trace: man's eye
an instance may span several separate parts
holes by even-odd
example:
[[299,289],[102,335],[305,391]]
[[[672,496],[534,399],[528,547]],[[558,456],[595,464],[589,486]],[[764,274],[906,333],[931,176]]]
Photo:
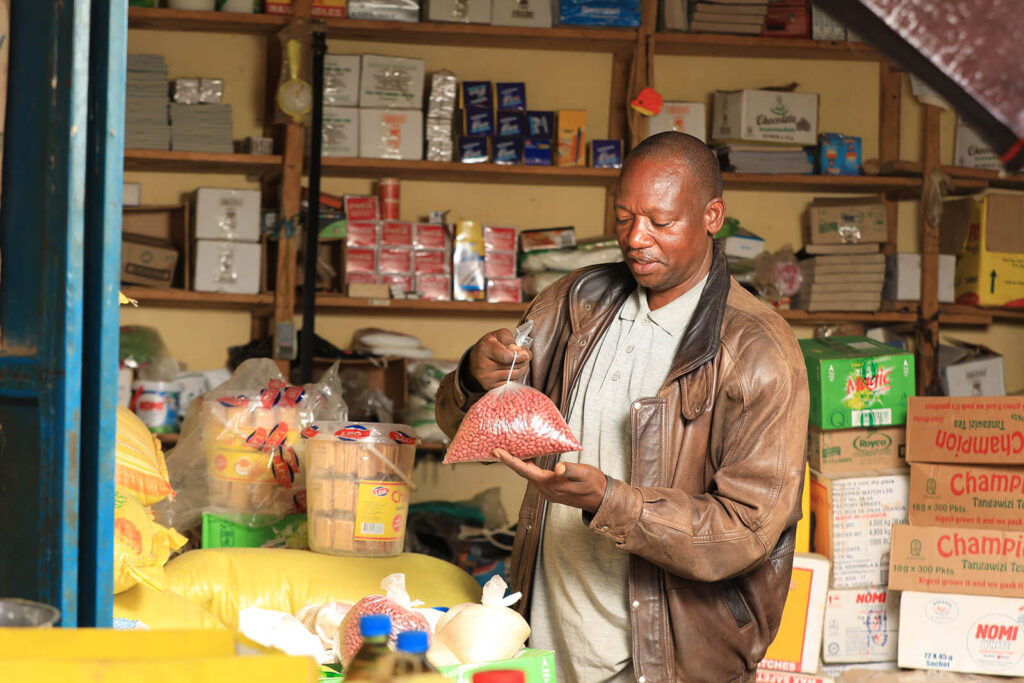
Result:
[[651,223],[654,227],[659,228],[665,228],[670,226],[672,222],[671,221],[663,223],[652,221]]
[[615,219],[617,223],[624,224],[630,222],[631,218],[629,217],[618,217],[617,215],[616,219]]

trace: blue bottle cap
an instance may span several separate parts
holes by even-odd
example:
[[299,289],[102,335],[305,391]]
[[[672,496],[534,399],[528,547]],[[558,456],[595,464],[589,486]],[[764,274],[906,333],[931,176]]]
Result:
[[379,636],[390,635],[391,631],[391,620],[388,615],[377,614],[362,616],[360,620],[360,630],[363,637],[375,637]]
[[429,647],[427,631],[407,631],[399,634],[397,640],[396,646],[399,651],[415,654],[425,653]]

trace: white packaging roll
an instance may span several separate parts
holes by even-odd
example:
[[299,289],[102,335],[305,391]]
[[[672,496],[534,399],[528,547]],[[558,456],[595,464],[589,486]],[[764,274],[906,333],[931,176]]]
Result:
[[215,11],[216,0],[168,0],[168,7],[172,9],[201,11]]

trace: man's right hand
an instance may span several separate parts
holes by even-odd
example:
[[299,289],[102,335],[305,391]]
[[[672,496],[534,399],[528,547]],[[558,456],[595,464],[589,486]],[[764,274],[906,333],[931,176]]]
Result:
[[509,329],[499,329],[486,334],[473,346],[468,359],[470,374],[486,392],[497,387],[509,380],[509,372],[514,360],[515,364],[511,374],[511,381],[521,381],[526,375],[529,362],[532,357],[529,351],[514,344],[514,334]]

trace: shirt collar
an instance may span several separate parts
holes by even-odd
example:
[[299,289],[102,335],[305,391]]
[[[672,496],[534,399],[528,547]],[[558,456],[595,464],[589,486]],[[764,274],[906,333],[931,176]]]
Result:
[[647,292],[645,288],[638,285],[631,296],[625,301],[620,309],[618,317],[623,320],[634,321],[646,316],[659,328],[674,338],[681,337],[696,307],[708,278],[707,273],[697,285],[667,304],[654,311],[650,310],[647,298]]

